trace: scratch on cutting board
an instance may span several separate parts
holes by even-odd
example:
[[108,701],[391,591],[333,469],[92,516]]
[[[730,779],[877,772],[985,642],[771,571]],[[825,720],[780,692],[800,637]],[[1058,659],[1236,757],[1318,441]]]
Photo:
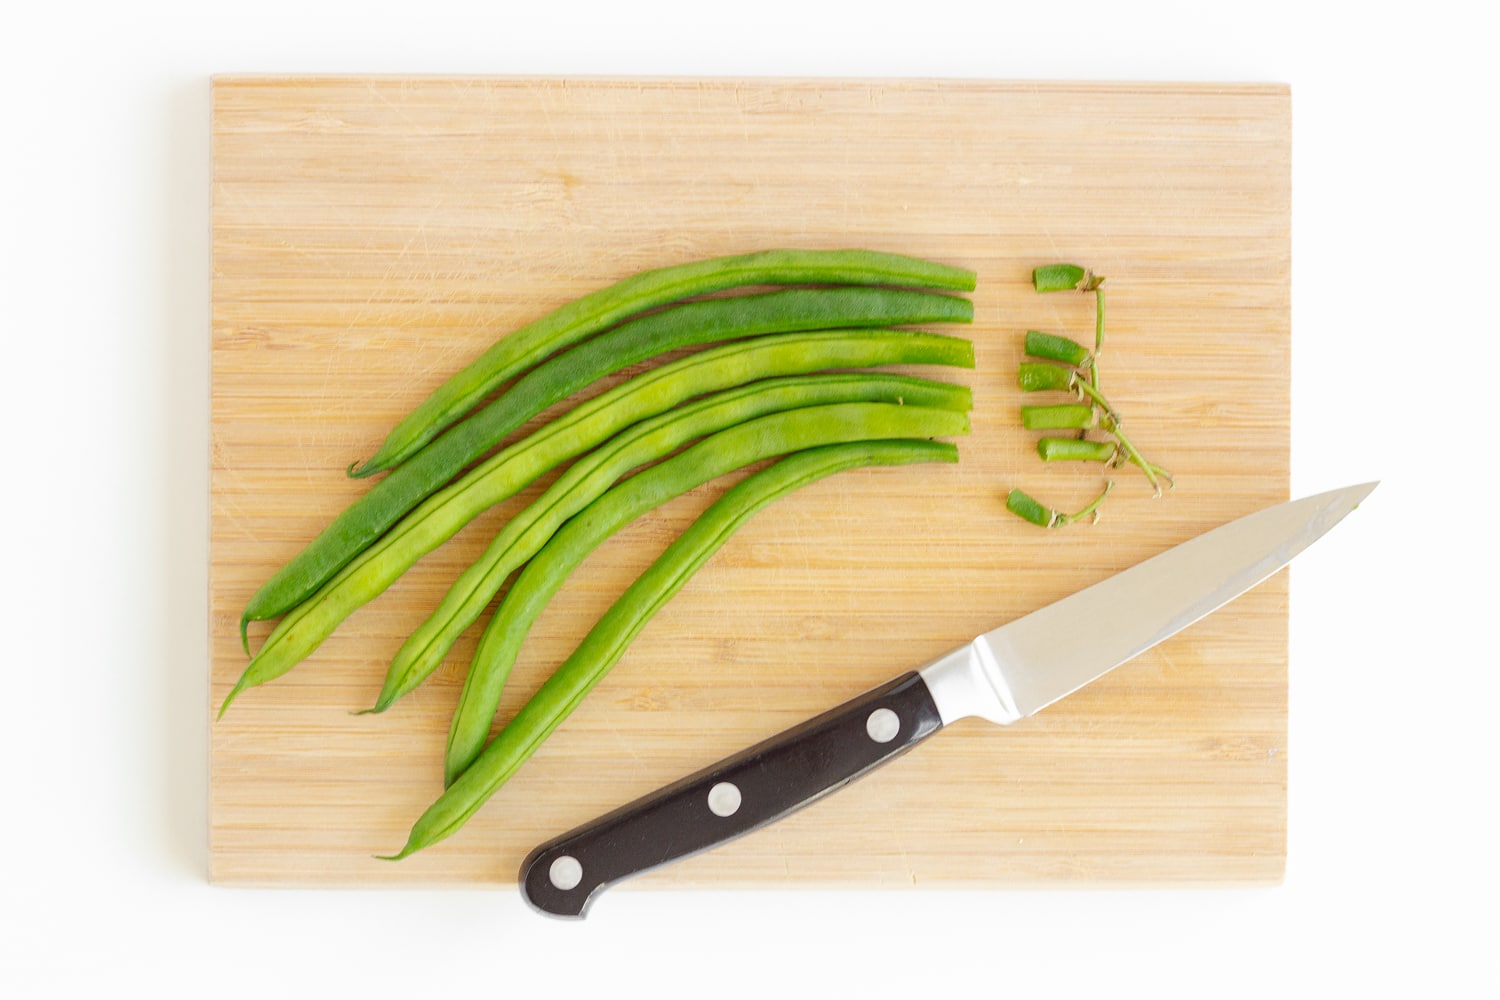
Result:
[[917,875],[911,861],[910,852],[907,845],[907,837],[903,826],[896,823],[894,831],[898,855],[901,865],[906,871],[908,880],[912,885],[916,885],[918,881]]
[[771,823],[769,828],[775,835],[777,842],[777,852],[782,861],[784,878],[791,880],[792,870],[788,852],[786,848],[786,838],[785,834],[786,824],[782,823]]
[[[548,137],[555,147],[558,138],[556,126],[554,121],[551,95],[544,91],[542,99],[537,102],[537,108],[541,111],[542,121]],[[561,92],[565,97],[567,93],[565,81]]]
[[752,668],[746,672],[751,686],[751,692],[754,697],[758,714],[764,714],[767,710],[766,700],[760,684],[759,671]]
[[223,457],[224,445],[216,435],[211,441],[211,477],[223,476],[232,488],[215,494],[211,514],[215,518],[221,518],[242,537],[253,542],[259,542],[259,537],[253,526],[253,520],[249,519],[240,498],[248,495],[247,478],[241,470]]
[[799,555],[802,569],[804,573],[812,568],[811,551],[805,529],[806,525],[804,519],[798,518],[792,518],[795,540],[795,551]]
[[[417,134],[424,135],[428,134],[430,130],[420,128],[415,120],[402,104],[397,104],[384,95],[378,81],[372,79],[367,82],[367,90],[370,95],[381,103],[393,110],[406,124],[410,125]],[[406,81],[402,81],[401,86],[404,94],[407,85]]]
[[619,727],[616,725],[611,727],[610,734],[625,751],[631,761],[638,764],[645,762],[635,748],[635,740],[628,738],[621,732]]

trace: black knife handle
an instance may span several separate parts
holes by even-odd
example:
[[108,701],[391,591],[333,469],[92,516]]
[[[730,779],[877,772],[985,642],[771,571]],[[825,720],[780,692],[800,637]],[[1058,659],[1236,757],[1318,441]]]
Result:
[[597,892],[611,883],[708,849],[766,825],[810,803],[906,751],[942,726],[938,710],[922,678],[912,671],[796,727],[607,814],[535,849],[523,863],[519,879],[524,897],[537,909],[556,916],[581,917]]

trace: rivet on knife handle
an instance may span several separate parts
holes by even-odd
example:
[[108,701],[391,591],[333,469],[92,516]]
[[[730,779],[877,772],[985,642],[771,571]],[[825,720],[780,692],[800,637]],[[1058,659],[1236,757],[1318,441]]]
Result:
[[824,714],[578,828],[534,850],[524,862],[519,876],[523,895],[536,909],[558,916],[581,917],[597,891],[617,881],[710,848],[768,824],[838,788],[915,745],[942,727],[938,710],[924,681],[915,671],[892,680]]

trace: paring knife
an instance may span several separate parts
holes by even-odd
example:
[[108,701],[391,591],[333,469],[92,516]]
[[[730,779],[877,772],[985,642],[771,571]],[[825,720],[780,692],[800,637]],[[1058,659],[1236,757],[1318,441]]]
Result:
[[1268,578],[1355,508],[1376,486],[1371,482],[1270,507],[1225,524],[1077,593],[976,638],[917,671],[899,676],[809,721],[597,819],[537,848],[525,859],[519,876],[523,895],[537,909],[556,916],[581,917],[601,888],[620,880],[710,848],[771,823],[902,754],[943,727],[973,715],[1004,726],[1040,711],[1172,636]]

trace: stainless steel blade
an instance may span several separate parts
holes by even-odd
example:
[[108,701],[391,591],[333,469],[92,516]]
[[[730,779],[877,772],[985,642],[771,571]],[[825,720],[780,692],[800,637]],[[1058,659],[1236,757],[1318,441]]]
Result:
[[985,634],[921,670],[945,725],[964,717],[979,716],[1004,725],[1019,720],[1063,698],[1184,629],[1270,577],[1352,511],[1378,484],[1369,483],[1328,492],[1267,508],[1211,530],[1090,587]]

